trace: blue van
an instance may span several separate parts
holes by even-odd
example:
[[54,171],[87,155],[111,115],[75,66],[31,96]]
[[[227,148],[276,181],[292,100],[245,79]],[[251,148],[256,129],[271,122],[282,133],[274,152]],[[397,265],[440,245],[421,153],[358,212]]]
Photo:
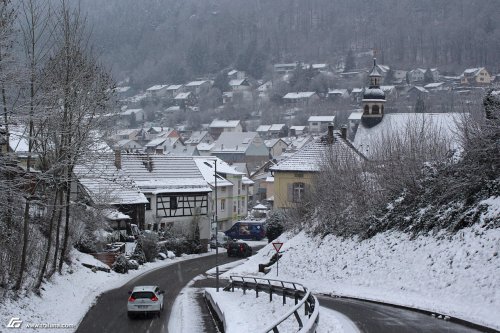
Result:
[[239,221],[234,224],[229,230],[225,231],[225,234],[232,239],[253,240],[261,240],[266,236],[264,222],[246,221]]

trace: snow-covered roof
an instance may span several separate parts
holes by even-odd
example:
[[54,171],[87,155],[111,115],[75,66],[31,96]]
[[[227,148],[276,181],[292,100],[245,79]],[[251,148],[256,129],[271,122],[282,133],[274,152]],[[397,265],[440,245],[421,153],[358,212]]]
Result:
[[362,118],[363,112],[364,111],[355,111],[351,113],[348,119],[349,120],[360,120]]
[[137,134],[139,131],[139,129],[120,129],[119,131],[118,129],[116,135],[126,135]]
[[423,87],[419,86],[415,86],[413,87],[409,90],[414,89],[415,89],[423,93],[428,93],[428,90]]
[[194,87],[199,86],[209,81],[205,80],[199,80],[197,81],[192,81],[186,84],[187,87]]
[[469,68],[464,70],[463,75],[470,76],[474,76],[478,75],[481,71],[481,70],[485,69],[484,67],[480,67],[478,68]]
[[308,118],[308,122],[326,122],[333,123],[335,119],[335,116],[311,116]]
[[229,186],[233,185],[232,183],[220,175],[221,174],[241,175],[242,176],[245,174],[236,170],[231,166],[225,162],[217,158],[209,157],[211,158],[201,157],[194,157],[194,160],[205,180],[208,183],[212,186],[215,186],[215,161],[217,161],[217,187],[224,186]]
[[168,107],[166,110],[165,108],[165,112],[169,113],[172,112],[180,111],[181,109],[181,107],[179,106],[172,106]]
[[233,79],[235,80],[230,80],[228,84],[229,84],[229,86],[233,87],[237,86],[241,86],[242,84],[246,82],[246,79]]
[[143,112],[143,109],[141,108],[137,108],[139,109],[127,109],[121,112],[120,114],[124,116],[125,116],[137,113]]
[[316,92],[291,92],[282,97],[285,99],[296,99],[309,98],[316,94]]
[[324,69],[328,68],[328,64],[324,63],[316,63],[318,64],[313,64],[310,66],[314,69]]
[[349,94],[347,89],[329,89],[328,92],[328,94],[337,95],[347,96]]
[[269,208],[262,204],[257,204],[257,205],[253,207],[253,209],[258,210],[269,210]]
[[148,98],[148,94],[146,92],[144,93],[138,94],[128,98],[123,99],[123,101],[128,102],[135,103],[140,102],[140,101],[145,99]]
[[175,136],[170,137],[166,135],[162,135],[161,132],[156,139],[151,140],[148,144],[147,142],[146,147],[154,147],[160,144],[165,145],[163,146],[168,146],[183,145],[180,141],[179,137]]
[[215,145],[212,150],[212,152],[246,152],[248,148],[254,141],[258,134],[257,132],[223,132],[219,137],[214,143]]
[[101,203],[121,205],[122,204],[139,204],[148,202],[143,193],[141,193],[137,185],[122,171],[117,169],[114,164],[114,154],[108,154],[93,159],[87,163],[77,164],[74,169],[74,173],[78,179],[78,181],[85,189],[88,194],[95,203]]
[[115,209],[106,209],[103,211],[103,215],[109,220],[122,220],[126,219],[129,220],[132,218],[128,215],[124,214],[121,212]]
[[166,192],[209,192],[211,191],[192,157],[184,156],[158,155],[134,154],[122,154],[121,162],[123,171],[136,183],[143,192],[161,193]]
[[327,153],[335,154],[341,156],[351,156],[354,158],[359,158],[359,154],[338,135],[335,135],[335,139],[331,145],[321,138],[316,139],[309,143],[289,157],[281,161],[276,165],[270,168],[271,171],[285,171],[292,172],[296,171],[309,172],[316,172],[320,171],[323,156]]
[[247,177],[245,176],[243,176],[242,179],[242,183],[246,185],[253,185],[255,182]]
[[228,72],[227,75],[230,76],[238,73],[238,71],[236,70],[232,70]]
[[443,82],[436,82],[434,83],[430,83],[424,86],[425,89],[430,89],[437,88],[443,85],[445,83]]
[[283,124],[272,124],[269,130],[270,131],[274,132],[275,131],[280,131],[287,125]]
[[158,91],[167,87],[169,86],[167,85],[154,85],[147,89],[147,91],[151,92],[154,91]]
[[271,148],[275,146],[279,141],[281,141],[285,144],[288,145],[287,143],[280,138],[273,138],[275,139],[264,140],[264,145],[265,143],[266,147]]
[[307,135],[309,136],[290,137],[284,138],[283,139],[288,145],[290,150],[291,149],[300,149],[308,143],[313,140],[312,136]]
[[197,144],[199,143],[207,136],[208,132],[209,131],[196,131],[192,132],[190,137],[184,142],[187,144]]
[[180,93],[176,95],[174,99],[176,100],[180,100],[187,99],[191,94],[191,92],[182,92],[184,93]]
[[393,85],[383,85],[379,87],[381,88],[380,89],[385,92],[390,92],[394,90],[395,90],[395,86]]
[[240,120],[213,120],[209,126],[211,128],[232,128],[236,127],[240,124]]
[[405,129],[410,126],[419,124],[426,127],[426,131],[434,131],[438,132],[440,136],[450,141],[451,147],[458,147],[459,143],[457,124],[456,122],[462,119],[465,115],[461,113],[391,113],[385,115],[380,123],[370,128],[366,127],[361,123],[357,130],[353,144],[360,152],[369,158],[373,153],[374,147],[377,142],[381,142],[382,138],[391,135],[396,135],[399,133],[404,133]]
[[351,92],[352,93],[361,93],[363,92],[363,88],[353,88]]
[[11,149],[15,152],[20,153],[29,152],[28,138],[29,140],[29,132],[27,131],[27,127],[21,126],[11,126],[9,129],[9,145]]
[[272,87],[272,81],[268,81],[264,83],[257,88],[257,91],[262,92],[264,92],[268,90]]
[[215,144],[213,143],[207,143],[201,142],[203,143],[200,143],[196,146],[197,150],[202,152],[205,151],[210,151],[214,148]]
[[179,85],[169,85],[167,88],[167,90],[176,90],[180,89],[183,85],[181,84]]
[[124,93],[131,89],[131,87],[129,86],[124,86],[122,87],[118,87],[114,88],[114,92],[119,93]]
[[293,129],[297,131],[304,131],[306,128],[306,126],[293,125],[295,126],[291,126],[290,129]]
[[261,125],[257,127],[256,131],[259,132],[268,132],[270,130],[271,126],[272,125]]

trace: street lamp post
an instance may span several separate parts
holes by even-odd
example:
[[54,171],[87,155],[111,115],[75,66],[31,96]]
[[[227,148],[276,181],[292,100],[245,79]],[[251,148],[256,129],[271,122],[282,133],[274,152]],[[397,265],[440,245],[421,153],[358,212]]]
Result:
[[217,182],[217,158],[215,158],[214,162],[214,166],[215,174],[214,172],[215,182],[215,222],[216,226],[215,227],[215,232],[216,256],[216,292],[219,292],[219,276],[218,255],[218,249],[219,245],[218,242],[218,211]]

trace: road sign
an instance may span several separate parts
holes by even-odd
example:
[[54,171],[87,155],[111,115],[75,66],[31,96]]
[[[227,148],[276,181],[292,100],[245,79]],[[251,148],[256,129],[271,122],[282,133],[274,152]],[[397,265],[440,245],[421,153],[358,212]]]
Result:
[[274,242],[272,243],[276,251],[279,252],[283,244],[282,242]]

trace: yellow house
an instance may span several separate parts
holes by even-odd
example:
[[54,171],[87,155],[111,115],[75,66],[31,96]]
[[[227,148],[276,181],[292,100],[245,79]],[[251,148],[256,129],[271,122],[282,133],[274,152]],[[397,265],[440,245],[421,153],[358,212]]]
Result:
[[492,79],[490,75],[487,70],[483,67],[479,68],[470,68],[465,70],[461,76],[461,84],[483,85],[490,84]]
[[282,209],[293,208],[302,201],[311,189],[315,176],[321,169],[321,164],[325,154],[353,154],[359,157],[362,157],[360,153],[339,134],[333,132],[333,126],[329,126],[328,134],[311,142],[289,157],[281,161],[270,169],[274,177],[274,209]]

